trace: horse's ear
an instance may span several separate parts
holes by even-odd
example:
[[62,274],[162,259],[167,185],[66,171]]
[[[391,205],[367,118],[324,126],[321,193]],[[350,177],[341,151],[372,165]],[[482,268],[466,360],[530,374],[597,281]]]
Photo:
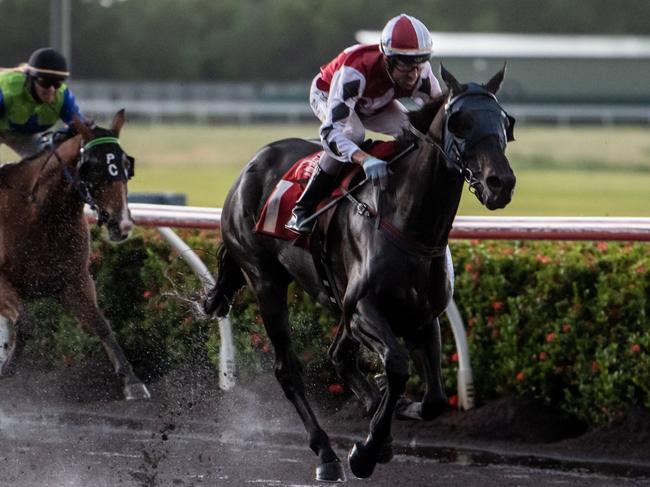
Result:
[[83,140],[88,141],[92,140],[94,137],[93,133],[85,122],[77,115],[73,115],[72,121],[71,123],[78,133],[82,135]]
[[461,85],[458,81],[441,63],[440,66],[440,73],[442,78],[446,85],[449,89],[452,94],[458,94],[461,90]]
[[112,121],[111,125],[111,129],[114,133],[116,137],[118,137],[122,127],[125,122],[125,109],[120,109],[115,115]]
[[504,62],[503,68],[490,79],[485,85],[486,89],[492,93],[492,94],[496,94],[500,89],[505,76],[506,68],[508,64]]

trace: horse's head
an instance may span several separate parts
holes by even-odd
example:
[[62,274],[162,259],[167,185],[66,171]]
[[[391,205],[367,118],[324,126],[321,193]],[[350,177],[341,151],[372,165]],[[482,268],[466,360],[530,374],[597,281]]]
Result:
[[118,241],[125,239],[129,234],[134,225],[127,203],[127,183],[134,173],[134,159],[127,155],[119,145],[118,137],[125,120],[124,110],[120,110],[115,116],[109,130],[98,127],[90,128],[80,120],[74,119],[73,124],[82,137],[83,144],[77,168],[81,191],[87,203],[97,212],[99,226],[106,222],[111,240]]
[[449,90],[441,130],[444,150],[448,163],[461,173],[480,202],[491,210],[505,207],[511,200],[516,180],[505,153],[507,142],[514,140],[513,128],[515,120],[506,113],[498,102],[496,95],[504,78],[505,67],[484,85],[473,83],[462,84],[441,65],[441,76]]

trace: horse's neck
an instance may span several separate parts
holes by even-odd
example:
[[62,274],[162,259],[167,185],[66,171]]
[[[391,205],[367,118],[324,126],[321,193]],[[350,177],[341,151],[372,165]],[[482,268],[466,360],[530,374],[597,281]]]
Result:
[[65,177],[65,171],[72,175],[75,171],[76,161],[81,141],[73,138],[63,144],[55,151],[48,151],[33,160],[20,162],[25,165],[21,172],[21,184],[23,191],[30,192],[33,199],[42,210],[51,210],[53,214],[61,214],[70,215],[70,213],[83,208],[83,204],[76,194],[76,190]]
[[435,146],[425,145],[418,150],[410,161],[402,161],[402,166],[395,173],[395,192],[392,222],[405,234],[426,245],[437,246],[446,244],[449,232],[459,204],[463,180],[448,170],[440,152]]

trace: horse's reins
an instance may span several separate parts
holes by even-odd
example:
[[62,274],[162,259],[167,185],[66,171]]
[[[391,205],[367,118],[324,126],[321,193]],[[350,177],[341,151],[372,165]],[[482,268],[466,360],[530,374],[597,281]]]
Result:
[[455,140],[453,142],[455,158],[452,160],[447,152],[437,141],[427,134],[420,131],[410,123],[407,129],[420,140],[434,147],[444,159],[449,167],[457,167],[461,175],[468,184],[470,192],[475,193],[480,184],[480,180],[474,176],[473,172],[467,167],[463,165],[461,153]]
[[[97,226],[101,226],[109,221],[110,217],[109,213],[98,205],[90,190],[89,184],[75,177],[70,172],[67,166],[64,166],[63,172],[65,177],[76,190],[83,202],[87,204],[97,215]],[[110,136],[102,136],[91,140],[84,145],[81,149],[79,159],[77,163],[77,170],[83,165],[83,158],[85,153],[93,147],[104,144],[119,144],[119,138]]]
[[[62,160],[56,151],[56,149],[53,149],[45,160],[41,166],[40,170],[38,172],[38,176],[31,189],[29,190],[23,190],[19,188],[13,186],[6,182],[4,178],[0,179],[0,184],[17,193],[22,196],[26,199],[31,203],[38,207],[40,206],[37,202],[34,196],[39,184],[41,175],[53,155],[57,158],[60,163],[63,164]],[[26,158],[21,160],[20,162],[31,159],[35,158],[35,156],[30,156]]]
[[[344,198],[346,198],[353,203],[356,209],[356,213],[367,218],[375,220],[375,228],[382,231],[392,242],[400,248],[410,253],[432,257],[442,256],[445,252],[445,247],[433,246],[426,245],[411,239],[406,236],[396,227],[389,222],[382,219],[379,211],[375,211],[367,204],[358,199],[352,194],[368,182],[369,178],[367,177],[348,190],[339,185],[342,194],[331,201],[306,219],[305,222],[309,222],[317,218],[325,212],[337,204]],[[418,144],[412,143],[405,148],[387,162],[389,166],[402,158],[416,148]]]
[[[40,206],[36,201],[34,195],[40,182],[41,176],[47,165],[52,158],[54,156],[62,168],[63,175],[66,180],[77,192],[81,200],[98,214],[97,223],[100,227],[109,220],[110,216],[108,212],[100,207],[91,193],[87,184],[74,176],[69,169],[58,153],[57,149],[53,148],[41,166],[34,184],[30,191],[24,191],[14,187],[1,180],[0,183],[22,195],[30,202],[38,207]],[[98,137],[90,141],[81,148],[79,159],[76,165],[79,165],[82,160],[84,152],[97,145],[108,143],[119,143],[118,139],[114,137]]]
[[[374,210],[366,203],[362,202],[353,196],[354,192],[368,182],[367,177],[349,190],[340,187],[343,194],[333,200],[306,219],[305,223],[312,221],[334,206],[343,198],[348,198],[355,206],[358,214],[375,220],[375,228],[384,230],[384,232],[397,246],[410,253],[435,257],[443,256],[446,251],[445,246],[429,246],[408,238],[403,232],[389,222],[387,222],[381,218],[381,196],[378,202],[378,210]],[[449,167],[456,167],[464,179],[468,184],[470,192],[476,193],[481,185],[480,181],[464,163],[462,152],[454,138],[450,144],[454,151],[454,158],[432,137],[420,131],[411,124],[407,128],[416,138],[435,148],[439,154],[446,162]],[[478,94],[489,96],[496,101],[497,105],[501,108],[495,96],[488,92],[483,93],[462,93],[449,100],[445,107],[446,113],[455,102],[464,97]],[[410,145],[386,163],[390,165],[400,159],[415,148],[417,144]]]
[[[341,186],[339,186],[343,194],[335,198],[310,216],[304,220],[304,224],[308,223],[314,220],[331,208],[337,204],[343,199],[347,197],[349,199],[351,198],[351,194],[364,185],[370,180],[367,177],[348,190]],[[389,165],[402,157],[415,148],[415,144],[411,144],[395,156],[389,161],[386,163]],[[357,207],[359,204],[366,205],[363,203],[359,203],[356,199]]]

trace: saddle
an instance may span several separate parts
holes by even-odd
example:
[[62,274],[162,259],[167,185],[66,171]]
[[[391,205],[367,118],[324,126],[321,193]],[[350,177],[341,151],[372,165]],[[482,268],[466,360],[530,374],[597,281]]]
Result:
[[[329,296],[331,311],[338,315],[342,309],[341,296],[336,288],[335,281],[328,259],[327,238],[327,231],[337,206],[337,203],[321,215],[317,228],[310,236],[299,235],[285,228],[286,223],[296,202],[303,192],[324,151],[318,151],[296,161],[278,182],[263,207],[255,227],[255,232],[286,240],[293,241],[293,245],[306,249],[312,256],[320,279]],[[345,164],[340,177],[340,182],[330,195],[317,205],[317,211],[349,190],[363,175],[362,166],[355,164]],[[368,141],[361,147],[370,154],[381,159],[390,159],[397,154],[399,147],[395,141]]]
[[[255,232],[281,239],[295,241],[294,244],[309,249],[309,237],[300,236],[284,227],[291,215],[291,211],[304,190],[323,153],[322,149],[296,161],[278,182],[265,203],[261,211],[255,227]],[[338,185],[330,195],[318,204],[317,211],[334,199],[340,196],[351,187],[353,182],[361,178],[362,172],[362,166],[355,164],[345,164],[339,177],[340,181]],[[378,158],[389,159],[398,152],[398,144],[394,141],[367,141],[363,147],[366,152]],[[324,214],[320,221],[326,222],[321,229],[326,230],[327,224],[330,220],[337,205]]]

